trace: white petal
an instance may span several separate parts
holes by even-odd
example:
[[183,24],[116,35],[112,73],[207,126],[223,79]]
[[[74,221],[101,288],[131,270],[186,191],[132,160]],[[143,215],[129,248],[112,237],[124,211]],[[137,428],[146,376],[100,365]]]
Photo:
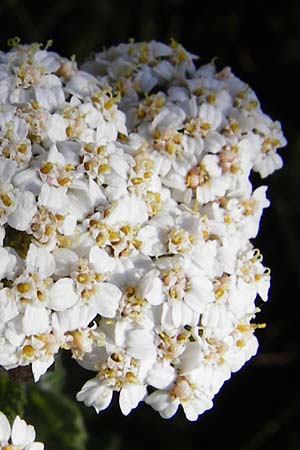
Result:
[[23,323],[24,333],[28,336],[44,333],[48,331],[49,327],[49,316],[47,311],[43,308],[37,308],[27,304],[25,311],[23,319]]
[[134,225],[138,224],[143,223],[147,221],[148,217],[147,207],[145,202],[132,195],[132,196],[127,195],[116,201],[116,204],[114,205],[105,221],[109,225],[113,225],[122,223],[126,223]]
[[192,287],[191,291],[186,293],[185,298],[185,303],[193,310],[198,313],[203,312],[205,305],[213,300],[212,293],[212,285],[211,281],[207,278],[193,277],[191,279]]
[[86,406],[93,406],[97,413],[107,408],[112,400],[113,390],[102,384],[98,378],[93,378],[85,383],[81,390],[77,393],[76,398],[79,401],[83,401]]
[[62,278],[57,281],[53,285],[50,290],[50,298],[49,305],[53,310],[58,311],[63,311],[71,307],[78,301],[79,297],[74,288],[74,283],[72,279],[68,278]]
[[167,80],[171,80],[175,70],[173,65],[171,64],[167,61],[162,61],[154,67],[154,71],[158,73],[160,76]]
[[138,86],[142,92],[149,93],[151,90],[156,84],[158,80],[158,76],[153,76],[153,74],[149,67],[145,65],[142,70],[140,70],[137,74],[134,79],[134,84]]
[[196,421],[198,418],[198,416],[208,409],[212,408],[213,404],[211,399],[206,397],[205,397],[201,399],[197,399],[193,401],[185,402],[182,405],[186,416],[188,420],[192,421]]
[[13,277],[17,260],[16,256],[12,254],[11,254],[4,248],[0,248],[0,281],[4,278],[12,279],[10,278]]
[[5,158],[0,157],[0,182],[3,183],[9,183],[11,179],[15,172],[17,166],[15,161]]
[[154,345],[154,341],[153,336],[149,331],[142,329],[137,329],[129,332],[126,342],[128,354],[134,358],[141,359],[155,357],[156,353],[156,349]]
[[97,145],[104,145],[110,142],[112,142],[116,141],[117,137],[118,131],[115,124],[112,122],[101,121],[103,122],[97,127],[96,136],[96,141]]
[[0,445],[5,445],[8,441],[10,437],[11,429],[10,424],[6,416],[1,412],[0,413]]
[[69,212],[64,218],[58,225],[57,229],[61,234],[69,236],[69,235],[73,235],[75,231],[77,223],[77,218],[71,214]]
[[0,246],[3,246],[3,242],[5,237],[5,228],[2,226],[0,226]]
[[2,288],[0,291],[0,324],[4,324],[4,323],[9,321],[18,315],[19,311],[18,310],[17,304],[14,298],[13,298],[9,295],[10,291],[8,288]]
[[36,361],[32,362],[32,372],[34,377],[34,381],[37,382],[40,378],[42,375],[46,373],[48,368],[52,365],[54,361],[54,357],[50,357],[46,362],[42,361]]
[[44,450],[44,444],[40,442],[35,442],[33,443],[26,448],[26,450]]
[[160,256],[166,252],[166,247],[164,243],[163,234],[162,230],[155,226],[147,225],[141,229],[138,234],[137,239],[142,241],[142,245],[140,251],[144,254],[150,256]]
[[65,277],[69,275],[71,270],[74,265],[78,261],[78,257],[74,251],[64,248],[59,248],[53,252],[53,257],[54,255],[56,265],[55,268],[55,275],[57,275],[60,277]]
[[55,145],[51,145],[47,155],[47,161],[54,163],[54,164],[57,163],[61,165],[65,165],[66,163],[64,156],[58,151],[58,147]]
[[147,393],[146,387],[143,385],[132,383],[133,384],[128,384],[124,386],[121,390],[119,398],[119,403],[121,411],[124,415],[128,415],[132,409],[136,408],[139,402],[144,398]]
[[201,346],[196,342],[192,342],[188,343],[185,350],[180,356],[180,362],[179,367],[182,373],[184,374],[190,372],[198,367],[200,363],[202,357]]
[[67,137],[66,134],[66,125],[67,123],[65,119],[58,114],[53,114],[48,116],[46,127],[48,135],[52,143],[56,143],[58,141],[65,141]]
[[55,214],[66,214],[70,206],[70,202],[66,193],[66,188],[49,186],[48,184],[43,184],[40,194],[38,198],[38,203],[43,206],[44,206],[50,211]]
[[154,387],[158,389],[168,389],[173,383],[176,376],[176,370],[170,364],[165,361],[161,363],[157,363],[155,364],[147,377],[147,383]]
[[72,307],[65,310],[53,313],[52,320],[52,327],[59,333],[64,333],[68,331],[71,331],[82,328],[86,328],[95,317],[97,314],[96,308],[91,301],[87,304],[82,304],[79,302]]
[[170,104],[169,107],[163,108],[155,117],[151,125],[151,129],[159,128],[161,129],[176,128],[182,125],[182,123],[185,118],[185,114],[183,110],[179,107],[175,105]]
[[12,442],[15,446],[20,446],[24,447],[29,444],[33,442],[35,438],[35,431],[33,426],[29,425],[27,425],[25,421],[21,419],[18,415],[14,421],[11,434]]
[[168,392],[166,391],[156,391],[151,394],[145,399],[145,403],[150,404],[155,410],[159,411],[164,409],[169,405],[170,401],[170,396]]
[[28,191],[18,193],[16,208],[15,208],[14,212],[8,217],[8,223],[11,227],[21,231],[25,231],[28,226],[37,209],[36,204],[35,197],[33,193]]
[[90,261],[93,265],[97,273],[113,272],[115,268],[116,264],[116,259],[108,255],[106,251],[96,246],[93,246],[90,251],[89,255],[89,259]]
[[69,189],[68,194],[68,198],[70,202],[70,207],[69,212],[73,215],[78,219],[82,219],[85,216],[90,213],[94,210],[94,205],[88,191],[88,186],[81,186],[82,189]]
[[96,290],[96,294],[93,297],[95,303],[97,308],[98,313],[104,317],[111,318],[115,317],[116,311],[119,305],[119,302],[122,295],[122,291],[118,287],[113,284],[104,282],[99,285]]
[[57,147],[59,151],[64,157],[67,162],[71,164],[78,165],[79,165],[79,153],[81,146],[79,142],[69,141],[63,141],[65,142],[61,142],[57,143]]
[[157,305],[161,304],[164,300],[164,296],[162,286],[163,288],[163,284],[160,278],[156,276],[160,273],[156,270],[152,270],[145,275],[142,279],[139,285],[139,290],[143,298],[146,298],[149,303],[153,305]]
[[53,108],[57,106],[57,104],[54,93],[49,89],[42,88],[37,86],[36,88],[35,86],[35,94],[36,100],[41,107],[47,110],[53,110]]
[[88,353],[85,353],[82,358],[78,359],[75,358],[78,364],[85,369],[98,372],[99,370],[99,366],[107,361],[108,356],[106,350],[102,347],[95,345],[92,351]]
[[170,304],[170,302],[166,302],[162,305],[162,309],[161,322],[164,328],[168,329],[174,327],[172,315],[172,308]]
[[175,327],[177,327],[186,325],[184,322],[183,318],[183,314],[184,304],[181,300],[177,301],[175,300],[172,305],[172,319]]
[[257,286],[257,292],[263,301],[267,301],[268,299],[268,293],[270,286],[270,277],[266,275],[263,275],[261,280],[258,281]]
[[169,418],[173,416],[176,412],[179,404],[179,400],[177,399],[172,400],[168,392],[164,391],[155,391],[149,396],[145,399],[145,403],[151,405],[154,410],[159,411],[160,415],[165,418]]
[[29,191],[33,193],[34,195],[38,195],[40,191],[42,183],[38,175],[38,171],[31,168],[26,168],[28,169],[23,170],[15,175],[13,178],[13,184],[22,191]]
[[16,347],[22,345],[24,341],[25,337],[23,326],[23,319],[20,314],[13,319],[6,323],[4,336],[12,346]]
[[27,254],[26,260],[26,264],[28,271],[35,273],[35,272],[39,274],[41,278],[47,278],[52,275],[55,269],[55,260],[52,254],[47,250],[43,248],[37,246],[33,244],[30,244],[29,250]]
[[99,185],[94,181],[90,178],[89,179],[89,183],[88,187],[89,189],[88,191],[90,200],[94,208],[99,205],[103,205],[107,204],[107,200],[105,195]]

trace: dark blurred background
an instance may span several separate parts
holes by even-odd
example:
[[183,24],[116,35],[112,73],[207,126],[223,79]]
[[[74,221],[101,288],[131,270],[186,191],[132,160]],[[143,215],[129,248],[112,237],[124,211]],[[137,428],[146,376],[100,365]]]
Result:
[[[281,122],[289,145],[281,151],[285,164],[284,169],[267,179],[271,208],[265,212],[259,236],[255,243],[264,255],[264,263],[272,269],[272,284],[269,300],[259,317],[260,322],[267,322],[267,328],[257,333],[260,343],[260,353],[227,383],[216,398],[214,408],[206,413],[195,423],[188,423],[182,413],[166,422],[147,406],[141,406],[128,417],[121,416],[116,402],[106,411],[98,416],[90,409],[83,407],[86,423],[91,436],[87,446],[96,450],[139,450],[144,447],[161,449],[208,450],[300,450],[300,385],[299,381],[300,285],[300,216],[299,212],[300,180],[300,128],[299,124],[300,44],[300,1],[294,0],[281,2],[227,1],[220,5],[215,1],[151,0],[130,1],[114,0],[45,0],[38,2],[31,0],[0,0],[0,45],[2,50],[7,50],[7,38],[19,36],[23,42],[54,40],[53,49],[68,57],[75,53],[80,63],[93,51],[134,38],[138,41],[154,39],[167,42],[172,36],[189,50],[200,56],[200,62],[205,63],[217,56],[217,66],[230,65],[235,74],[247,82],[256,92],[265,112]],[[67,390],[73,396],[78,389],[81,381],[68,375]],[[67,365],[76,371],[73,362],[67,361]],[[255,184],[264,183],[256,178]]]

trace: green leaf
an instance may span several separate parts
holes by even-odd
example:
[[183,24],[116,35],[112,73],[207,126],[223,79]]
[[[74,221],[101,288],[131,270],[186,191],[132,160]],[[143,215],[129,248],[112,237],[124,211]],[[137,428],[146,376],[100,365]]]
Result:
[[58,392],[41,390],[34,387],[29,392],[29,399],[27,413],[26,417],[33,423],[37,431],[38,439],[45,443],[47,450],[85,450],[87,438],[87,434],[83,419],[80,410],[75,401],[69,399],[63,394]]
[[8,418],[12,422],[17,414],[18,415],[22,416],[24,412],[24,408],[26,403],[26,394],[24,385],[16,383],[9,379],[8,375],[5,371],[1,371],[0,376],[0,400],[1,410]]

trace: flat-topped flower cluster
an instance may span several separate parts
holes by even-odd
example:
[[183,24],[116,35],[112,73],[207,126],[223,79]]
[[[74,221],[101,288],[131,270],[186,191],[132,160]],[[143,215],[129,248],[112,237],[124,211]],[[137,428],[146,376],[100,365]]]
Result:
[[119,392],[120,409],[126,415],[143,400],[166,418],[171,417],[181,404],[188,419],[193,420],[212,405],[212,399],[224,382],[257,351],[256,328],[264,326],[254,322],[258,309],[256,297],[266,302],[271,273],[262,265],[262,255],[249,241],[257,235],[262,210],[269,205],[265,185],[253,190],[249,177],[254,170],[264,178],[283,165],[276,150],[286,144],[279,124],[263,113],[255,93],[226,67],[219,72],[213,62],[196,68],[195,57],[173,40],[170,46],[154,42],[122,44],[97,54],[79,70],[76,63],[36,44],[22,46],[16,42],[11,51],[0,53],[0,273],[0,365],[6,369],[30,365],[36,382],[51,366],[61,348],[69,350],[80,365],[97,373],[77,393],[77,399],[101,411],[108,406],[115,391]]

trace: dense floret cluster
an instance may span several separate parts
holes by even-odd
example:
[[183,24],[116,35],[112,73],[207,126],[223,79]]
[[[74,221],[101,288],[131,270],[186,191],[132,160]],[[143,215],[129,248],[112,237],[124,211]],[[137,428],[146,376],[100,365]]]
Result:
[[0,277],[0,365],[6,369],[30,365],[36,381],[48,370],[61,348],[69,350],[80,365],[96,372],[95,377],[87,381],[76,398],[100,411],[108,406],[115,391],[119,392],[120,409],[126,415],[143,400],[166,418],[171,417],[181,404],[188,420],[194,420],[212,405],[212,399],[226,380],[256,353],[258,343],[253,331],[264,325],[253,322],[258,311],[256,297],[266,302],[270,279],[270,271],[263,266],[261,253],[249,241],[257,235],[262,210],[269,205],[265,185],[253,190],[249,177],[254,170],[264,178],[283,165],[276,150],[286,144],[279,124],[263,113],[255,93],[227,68],[217,72],[214,62],[197,68],[194,57],[173,40],[169,46],[156,42],[122,44],[97,54],[79,70],[76,63],[38,45],[14,45],[10,52],[0,52]]

